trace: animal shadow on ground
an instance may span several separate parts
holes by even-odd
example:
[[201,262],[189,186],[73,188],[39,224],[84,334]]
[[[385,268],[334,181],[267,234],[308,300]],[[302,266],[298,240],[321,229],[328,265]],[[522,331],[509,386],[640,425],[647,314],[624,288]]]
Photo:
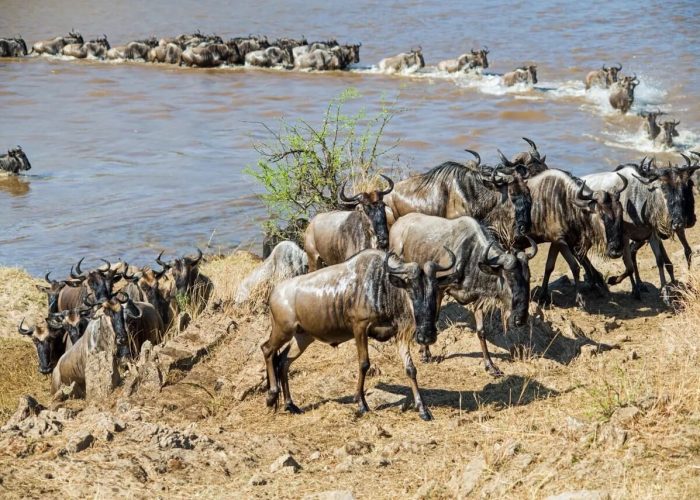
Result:
[[[645,282],[647,291],[641,293],[641,301],[632,297],[628,281],[626,279],[623,283],[614,286],[615,291],[601,292],[592,288],[588,283],[581,281],[581,290],[585,303],[583,309],[588,312],[608,315],[620,319],[627,319],[639,317],[651,317],[656,316],[668,309],[660,299],[660,290],[652,284]],[[549,284],[551,303],[548,307],[553,307],[567,309],[577,307],[575,290],[573,282],[566,276],[562,276]],[[532,289],[533,298],[541,287],[537,286]]]
[[[461,391],[427,388],[421,388],[421,394],[426,404],[430,407],[442,407],[460,410],[473,411],[484,405],[493,405],[499,408],[529,404],[535,401],[558,396],[559,392],[547,387],[535,380],[517,375],[509,375],[498,380],[487,384],[479,391]],[[374,387],[380,390],[397,395],[404,396],[404,400],[379,405],[376,410],[399,406],[408,407],[408,403],[413,401],[410,387],[401,385],[380,383]]]
[[[527,326],[513,329],[506,335],[503,329],[500,312],[495,312],[485,317],[485,328],[487,341],[492,344],[509,352],[511,356],[493,352],[492,357],[503,359],[528,359],[541,357],[566,365],[580,355],[582,345],[596,345],[599,352],[616,348],[613,346],[599,343],[590,338],[572,322],[568,321],[561,325],[557,325],[532,315]],[[468,328],[462,334],[476,336],[473,314],[463,307],[455,303],[450,303],[441,310],[442,320],[454,324],[465,323]],[[443,358],[469,357],[482,358],[480,350],[468,353],[449,353]]]

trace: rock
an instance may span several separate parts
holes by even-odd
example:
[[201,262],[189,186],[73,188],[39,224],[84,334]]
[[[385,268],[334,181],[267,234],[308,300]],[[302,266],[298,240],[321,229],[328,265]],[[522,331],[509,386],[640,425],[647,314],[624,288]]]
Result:
[[336,449],[335,454],[336,456],[341,457],[348,455],[358,456],[359,455],[363,455],[371,452],[373,448],[372,444],[367,442],[361,441],[350,441],[340,448]]
[[312,461],[319,460],[321,456],[320,452],[319,451],[315,451],[309,455],[308,460],[308,461]]
[[93,435],[89,432],[85,431],[81,431],[76,434],[70,438],[66,446],[66,450],[70,453],[77,453],[82,451],[86,449],[91,446],[95,439]]
[[546,497],[546,500],[607,500],[611,497],[607,492],[596,490],[578,490],[574,491],[570,491]]
[[629,406],[617,409],[613,415],[611,420],[624,424],[628,423],[632,421],[640,414],[641,410],[635,406]]
[[15,428],[23,421],[33,416],[35,417],[39,415],[41,411],[46,409],[32,396],[30,395],[24,395],[19,397],[18,409],[15,412],[0,430],[4,432],[10,429]]
[[403,395],[390,392],[375,388],[373,388],[366,392],[366,400],[371,408],[380,409],[385,407],[397,405],[407,398]]
[[194,443],[190,436],[177,431],[170,431],[160,434],[157,438],[157,443],[160,448],[171,448],[194,449]]
[[617,449],[621,448],[625,443],[627,441],[628,433],[617,425],[610,423],[612,424],[605,425],[597,431],[597,442],[611,447]]
[[298,463],[290,453],[286,453],[277,458],[270,466],[270,472],[274,473],[281,472],[290,473],[288,472],[294,473],[298,472],[301,468],[300,464]]
[[254,486],[259,486],[267,484],[267,480],[262,476],[258,474],[255,474],[249,479],[248,484]]
[[104,351],[94,352],[88,352],[85,368],[86,398],[89,401],[104,401],[119,383],[120,379],[116,357],[113,348]]
[[52,400],[57,402],[61,402],[65,401],[69,399],[75,399],[82,396],[81,391],[74,380],[70,385],[66,386],[67,385],[62,384],[58,391],[53,395]]
[[476,487],[482,474],[486,467],[486,463],[483,457],[479,456],[474,458],[465,466],[460,470],[454,474],[448,483],[448,486],[455,496],[462,498],[468,497]]
[[326,491],[312,494],[304,496],[304,500],[355,500],[352,492],[348,490],[336,490],[334,491]]
[[583,431],[586,427],[585,423],[571,416],[567,416],[565,420],[566,430],[570,433],[574,434]]

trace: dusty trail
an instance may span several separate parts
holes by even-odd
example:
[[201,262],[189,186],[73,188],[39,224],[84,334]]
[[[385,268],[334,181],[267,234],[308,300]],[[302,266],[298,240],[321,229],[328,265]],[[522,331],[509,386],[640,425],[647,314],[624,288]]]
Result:
[[[525,358],[511,361],[509,351],[516,340],[496,333],[488,337],[494,358],[506,375],[493,380],[483,370],[471,314],[451,303],[443,310],[441,333],[432,353],[442,359],[439,363],[417,364],[419,385],[436,420],[424,424],[413,410],[402,411],[410,390],[394,346],[374,343],[371,348],[372,376],[368,379],[370,414],[358,418],[352,398],[356,373],[355,349],[351,342],[336,348],[313,345],[292,368],[291,388],[297,404],[307,412],[300,416],[267,413],[258,387],[262,359],[258,345],[268,334],[267,317],[218,311],[203,314],[159,353],[164,372],[165,387],[158,391],[152,371],[143,370],[140,382],[129,379],[109,398],[96,404],[70,400],[59,405],[69,409],[30,418],[16,431],[0,432],[0,490],[4,497],[74,496],[251,497],[297,497],[330,490],[348,490],[357,498],[485,496],[543,497],[568,491],[589,490],[590,498],[691,498],[699,495],[700,393],[696,385],[700,372],[700,308],[694,295],[691,308],[678,316],[662,307],[655,287],[638,303],[629,297],[626,284],[614,288],[608,298],[589,297],[586,312],[573,307],[572,287],[561,280],[554,285],[556,307],[538,313]],[[32,393],[48,407],[47,381],[36,375],[33,345],[3,338],[0,344],[3,420],[15,410],[17,394]],[[19,311],[40,309],[28,278],[0,288],[2,336],[17,338],[10,327]],[[220,297],[230,296],[237,282],[255,263],[244,254],[205,264],[204,272],[212,275]],[[659,281],[649,250],[640,251],[642,278],[652,286]],[[668,245],[680,279],[688,280],[679,244]],[[539,281],[546,252],[544,246],[531,266],[533,285]],[[620,270],[621,262],[599,262],[604,273]],[[272,465],[288,452],[299,465]],[[239,326],[226,335],[226,327],[234,317]],[[20,290],[30,299],[8,300]],[[689,241],[698,240],[700,230],[689,231]]]

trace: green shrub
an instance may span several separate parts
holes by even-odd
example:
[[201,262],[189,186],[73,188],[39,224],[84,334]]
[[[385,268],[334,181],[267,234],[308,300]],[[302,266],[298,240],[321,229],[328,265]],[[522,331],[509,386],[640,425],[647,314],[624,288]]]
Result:
[[347,89],[339,97],[332,100],[327,107],[320,125],[316,127],[303,120],[292,122],[282,119],[277,130],[263,124],[270,136],[269,141],[253,144],[260,157],[255,168],[246,168],[245,172],[257,179],[264,190],[261,197],[267,209],[269,218],[264,222],[265,234],[273,238],[292,239],[301,244],[306,223],[317,213],[338,208],[337,194],[345,181],[349,181],[347,191],[365,190],[377,184],[378,175],[381,171],[377,161],[396,147],[397,140],[384,149],[380,145],[384,129],[396,113],[393,106],[383,102],[381,112],[371,117],[363,110],[349,116],[343,112],[344,103],[361,97],[355,89]]

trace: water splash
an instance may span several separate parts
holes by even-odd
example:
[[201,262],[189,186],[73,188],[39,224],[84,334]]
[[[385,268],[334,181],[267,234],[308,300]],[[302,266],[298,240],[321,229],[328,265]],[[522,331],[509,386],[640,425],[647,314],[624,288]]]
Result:
[[608,146],[637,151],[648,154],[677,153],[700,149],[700,135],[690,130],[679,130],[679,136],[674,138],[673,146],[669,148],[657,141],[650,140],[643,126],[634,132],[606,131],[602,133],[608,138],[603,140],[603,143]]

